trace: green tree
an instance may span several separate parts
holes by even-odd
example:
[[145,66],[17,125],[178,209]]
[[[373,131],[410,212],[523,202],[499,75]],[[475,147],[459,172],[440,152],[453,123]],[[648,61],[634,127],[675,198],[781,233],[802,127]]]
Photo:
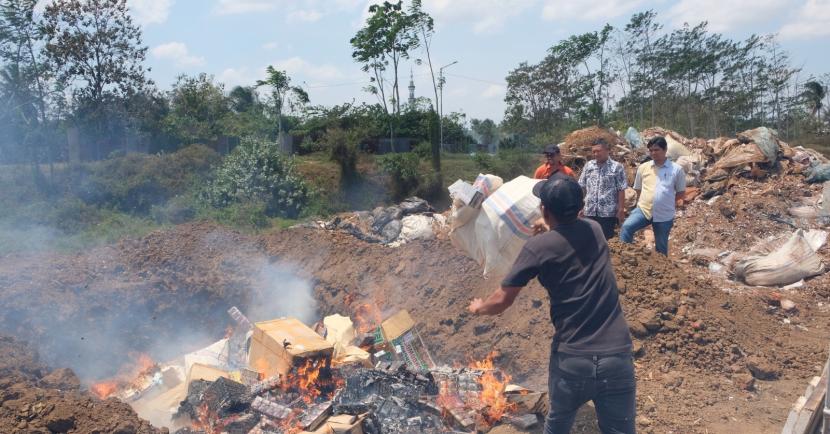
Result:
[[[369,7],[369,16],[364,27],[360,29],[350,41],[353,48],[352,58],[362,65],[362,70],[370,74],[371,85],[367,87],[367,91],[377,96],[385,111],[396,119],[400,112],[401,102],[399,88],[399,68],[403,59],[409,59],[411,51],[418,47],[420,42],[417,33],[416,20],[403,10],[401,1],[393,4],[385,0],[383,4],[374,4]],[[392,68],[392,78],[390,94],[391,106],[387,104],[386,81],[384,74],[390,63]],[[394,121],[390,117],[390,137],[394,143]]]
[[283,131],[283,113],[284,107],[288,106],[291,110],[309,103],[309,95],[300,87],[291,85],[291,80],[285,71],[280,71],[269,65],[266,69],[267,77],[265,80],[258,80],[256,84],[257,87],[267,86],[271,88],[271,100],[277,120],[278,127],[277,131],[280,141]]
[[224,134],[224,120],[231,112],[228,99],[224,94],[224,89],[222,83],[214,83],[212,76],[203,73],[193,77],[180,75],[169,94],[170,110],[164,121],[166,132],[177,138],[180,143],[189,144],[205,141],[215,141]]
[[827,94],[825,87],[819,81],[812,80],[804,84],[804,90],[802,96],[810,111],[812,116],[819,118],[823,105],[823,101]]
[[35,13],[36,0],[2,0],[0,4],[0,58],[5,65],[0,73],[0,93],[5,103],[0,111],[8,128],[5,139],[7,150],[35,164],[43,157],[47,157],[50,164],[55,160],[57,150],[48,136],[51,129],[48,118],[49,90],[49,70],[45,67],[42,52],[44,44],[44,36],[39,27],[40,17]]
[[45,6],[42,28],[47,38],[46,53],[50,67],[60,82],[72,86],[75,104],[81,108],[79,112],[98,134],[96,157],[101,158],[101,137],[105,132],[108,116],[106,108],[114,100],[121,100],[143,88],[147,83],[145,76],[147,70],[143,65],[147,49],[142,43],[141,29],[133,22],[128,9],[127,0],[55,0]]
[[478,136],[479,142],[485,145],[490,145],[495,143],[498,135],[498,126],[490,119],[488,118],[483,120],[477,119],[471,119],[470,124],[471,130]]
[[[439,87],[435,76],[433,64],[431,58],[432,39],[434,36],[434,21],[432,17],[422,9],[422,0],[412,0],[409,12],[410,17],[420,39],[420,45],[424,48],[430,73],[434,94],[434,98],[430,110],[435,111],[438,106],[439,97],[438,92]],[[431,157],[432,166],[438,177],[438,181],[442,183],[441,162],[440,136],[430,133]],[[436,118],[433,114],[432,118]]]

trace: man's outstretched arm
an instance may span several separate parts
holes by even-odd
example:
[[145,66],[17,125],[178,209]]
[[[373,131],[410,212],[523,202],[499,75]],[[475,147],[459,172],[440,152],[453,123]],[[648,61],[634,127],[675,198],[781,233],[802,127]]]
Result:
[[514,287],[502,286],[485,299],[477,298],[473,299],[468,309],[471,313],[479,315],[496,315],[500,314],[510,307],[523,287]]

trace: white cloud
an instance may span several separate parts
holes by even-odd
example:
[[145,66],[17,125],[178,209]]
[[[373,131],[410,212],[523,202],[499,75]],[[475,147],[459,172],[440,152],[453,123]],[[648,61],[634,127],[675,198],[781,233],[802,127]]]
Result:
[[425,0],[422,7],[435,19],[436,23],[445,24],[453,22],[471,22],[476,33],[487,33],[502,28],[507,20],[520,14],[535,4],[538,0]]
[[129,0],[128,5],[134,19],[141,25],[156,24],[160,24],[166,22],[168,18],[170,10],[175,0]]
[[794,20],[785,24],[780,30],[780,34],[783,39],[809,39],[819,37],[830,36],[830,1],[824,0],[808,0],[801,8],[798,14]]
[[582,0],[578,1],[570,0],[545,0],[543,7],[542,14],[543,19],[548,20],[585,20],[589,21],[608,20],[627,14],[644,3],[646,0]]
[[236,86],[253,86],[257,80],[264,78],[264,73],[255,73],[245,66],[241,68],[228,68],[222,71],[216,78],[218,82],[225,84],[225,89],[228,90]]
[[679,27],[686,23],[695,25],[703,21],[708,21],[710,30],[716,32],[723,32],[737,28],[743,25],[756,25],[774,19],[793,6],[786,0],[682,0],[668,10],[666,17],[675,27]]
[[286,18],[286,22],[315,22],[319,20],[322,16],[320,12],[316,10],[297,10],[297,11],[290,12]]
[[205,59],[199,56],[195,56],[190,54],[186,44],[179,42],[169,42],[155,47],[151,50],[151,54],[158,59],[173,60],[177,66],[186,67],[200,66],[205,64]]
[[275,50],[281,46],[280,42],[274,41],[269,41],[262,45],[262,48],[266,50]]
[[486,99],[496,98],[498,97],[500,98],[504,96],[506,92],[505,86],[501,85],[491,84],[482,92],[482,96]]
[[303,78],[311,80],[322,81],[341,80],[346,76],[335,66],[329,64],[315,65],[297,56],[278,61],[273,64],[276,69],[286,71],[288,74],[297,77],[291,77],[298,80]]
[[245,14],[246,13],[270,11],[274,9],[278,6],[278,2],[274,0],[219,0],[215,11],[220,15]]

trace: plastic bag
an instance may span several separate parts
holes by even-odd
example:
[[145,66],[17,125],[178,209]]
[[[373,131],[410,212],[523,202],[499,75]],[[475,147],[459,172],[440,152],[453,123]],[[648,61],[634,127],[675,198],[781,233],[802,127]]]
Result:
[[806,173],[807,176],[806,181],[808,183],[822,183],[830,180],[830,164],[820,164],[810,168]]
[[629,127],[624,137],[628,142],[631,146],[631,147],[635,149],[643,147],[642,139],[639,132],[633,127]]
[[752,142],[755,143],[763,154],[770,163],[775,163],[778,159],[778,155],[780,148],[777,133],[773,130],[766,127],[759,127],[754,129],[745,131],[739,134],[738,137],[747,139]]
[[767,254],[762,254],[774,243],[765,243],[765,248],[760,249],[753,255],[745,257],[737,262],[734,267],[734,274],[740,280],[750,285],[759,286],[780,286],[792,284],[802,279],[822,274],[826,269],[816,251],[826,242],[827,232],[816,230],[805,231],[798,229],[780,247]]
[[687,147],[680,142],[673,138],[671,134],[668,134],[664,137],[667,142],[667,156],[673,161],[677,161],[680,157],[687,156],[691,155],[693,153]]

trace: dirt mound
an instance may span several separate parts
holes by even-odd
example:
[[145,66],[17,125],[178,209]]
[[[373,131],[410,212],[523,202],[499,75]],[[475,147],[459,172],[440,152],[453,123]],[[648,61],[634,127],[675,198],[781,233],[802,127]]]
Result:
[[57,432],[143,434],[164,433],[168,431],[154,428],[146,421],[139,419],[128,404],[113,399],[101,401],[80,390],[77,377],[70,370],[60,369],[50,372],[47,367],[39,363],[37,353],[10,337],[0,336],[0,431],[8,433],[50,433]]
[[624,139],[618,135],[606,129],[594,126],[588,128],[577,130],[572,132],[566,136],[562,145],[563,160],[570,165],[575,165],[580,168],[586,161],[592,159],[591,147],[596,139],[603,139],[610,145],[613,150],[616,145],[623,145],[626,143]]
[[[225,311],[231,305],[251,310],[252,296],[263,284],[254,277],[259,269],[281,262],[310,281],[320,316],[335,313],[355,315],[366,305],[376,305],[380,318],[408,308],[436,361],[466,363],[498,350],[497,363],[513,376],[513,382],[544,389],[549,345],[553,333],[545,291],[535,282],[521,292],[513,307],[497,318],[472,317],[465,311],[470,298],[486,296],[499,282],[483,280],[479,267],[444,240],[415,241],[395,249],[362,241],[348,234],[311,228],[295,228],[254,238],[209,223],[179,226],[138,239],[76,255],[7,259],[0,268],[0,328],[38,338],[54,360],[66,361],[88,353],[113,365],[112,353],[126,357],[129,351],[153,351],[153,343],[168,340],[178,353],[194,349],[222,336],[230,320]],[[772,307],[765,292],[724,292],[722,285],[692,264],[664,258],[642,247],[611,243],[624,311],[637,340],[638,408],[644,418],[641,431],[734,432],[737,423],[753,432],[772,432],[781,426],[791,403],[803,390],[803,380],[815,374],[824,357],[830,313],[816,303],[827,300],[816,293],[789,294],[799,308],[791,314]],[[97,335],[107,346],[87,342],[106,321],[120,315],[126,319],[111,326],[113,334]],[[680,221],[672,235],[682,236],[705,227],[705,220]],[[182,344],[175,332],[187,327],[199,328],[205,339]],[[57,373],[49,384],[72,383]],[[281,303],[294,299],[293,291],[276,298]],[[35,379],[45,378],[45,372],[32,372]],[[68,339],[54,340],[58,330]],[[28,367],[32,362],[20,361],[15,364]],[[51,322],[37,322],[42,317],[53,318]],[[285,278],[274,285],[286,286]]]

